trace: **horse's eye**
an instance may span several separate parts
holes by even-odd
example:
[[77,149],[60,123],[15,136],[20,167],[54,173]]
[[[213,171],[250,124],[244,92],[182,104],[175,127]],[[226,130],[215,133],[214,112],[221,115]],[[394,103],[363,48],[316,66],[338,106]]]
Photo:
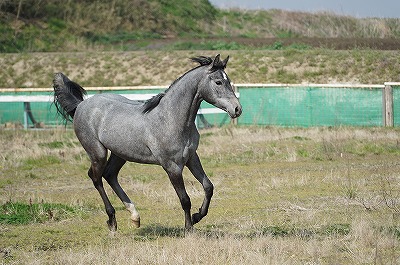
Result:
[[217,86],[218,85],[222,85],[222,82],[220,81],[216,81]]

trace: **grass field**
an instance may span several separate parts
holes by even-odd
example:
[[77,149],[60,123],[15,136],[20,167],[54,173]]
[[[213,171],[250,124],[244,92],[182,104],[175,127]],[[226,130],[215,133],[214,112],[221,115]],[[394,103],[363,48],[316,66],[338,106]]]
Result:
[[[129,214],[115,195],[107,189],[117,211],[118,233],[110,236],[105,222],[107,218],[100,197],[86,174],[89,162],[72,131],[63,129],[22,131],[18,130],[0,130],[0,144],[3,148],[0,154],[0,264],[219,264],[400,264],[400,145],[399,128],[328,128],[224,127],[201,131],[202,136],[199,151],[205,169],[215,186],[215,190],[209,213],[196,227],[193,233],[185,235],[183,230],[184,218],[178,199],[163,170],[152,165],[127,164],[120,173],[120,182],[135,203],[141,215],[142,227],[136,230],[129,222]],[[202,188],[186,170],[184,176],[188,192],[192,199],[193,210],[199,207],[203,198]]]

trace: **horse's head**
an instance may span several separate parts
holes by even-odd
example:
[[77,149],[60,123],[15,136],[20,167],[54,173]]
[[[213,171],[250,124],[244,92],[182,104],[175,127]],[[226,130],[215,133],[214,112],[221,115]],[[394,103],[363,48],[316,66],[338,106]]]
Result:
[[213,61],[210,58],[202,57],[202,59],[209,59],[208,65],[208,70],[203,78],[199,84],[199,91],[203,99],[207,102],[225,111],[229,114],[231,118],[236,118],[240,116],[242,112],[242,107],[238,99],[235,94],[230,80],[225,71],[226,66],[229,59],[229,55],[225,60],[221,61],[220,59],[220,55],[218,54]]

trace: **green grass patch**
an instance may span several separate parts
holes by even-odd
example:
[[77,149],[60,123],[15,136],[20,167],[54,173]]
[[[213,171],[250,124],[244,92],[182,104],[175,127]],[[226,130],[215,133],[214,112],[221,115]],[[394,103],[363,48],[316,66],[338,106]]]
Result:
[[248,48],[247,46],[239,44],[236,42],[214,41],[204,41],[198,42],[190,41],[187,41],[183,42],[177,42],[171,45],[166,46],[165,50],[239,50]]
[[380,155],[389,154],[400,154],[400,148],[397,144],[388,144],[390,143],[382,144],[378,144],[374,142],[357,141],[353,141],[348,143],[343,147],[346,152],[360,156],[364,156],[368,154]]
[[351,230],[350,224],[344,223],[334,223],[329,225],[318,228],[298,228],[300,227],[294,228],[290,228],[282,226],[278,226],[274,225],[270,226],[265,226],[261,228],[261,235],[269,235],[273,237],[286,237],[290,236],[294,237],[307,238],[318,235],[325,236],[339,236],[348,235]]
[[75,144],[71,142],[53,141],[51,142],[46,142],[37,144],[41,147],[46,147],[52,149],[58,149],[66,147],[71,147]]
[[323,234],[332,236],[333,235],[346,235],[350,233],[350,224],[344,224],[340,223],[338,224],[334,224],[328,225],[322,229]]
[[274,237],[281,237],[286,236],[290,234],[290,230],[286,228],[278,226],[265,226],[264,228],[263,226],[262,233],[264,235],[270,235]]
[[311,138],[299,136],[294,136],[293,139],[300,141],[304,141],[311,140]]
[[388,227],[387,229],[388,233],[392,234],[393,236],[399,240],[400,240],[400,226],[391,226],[393,227]]
[[0,207],[0,224],[24,225],[32,223],[43,223],[47,221],[59,221],[65,219],[71,218],[82,214],[82,211],[79,209],[61,204],[41,203],[33,203],[29,204],[18,202],[7,202]]
[[23,163],[23,169],[28,170],[30,170],[34,168],[43,167],[55,164],[60,164],[61,162],[61,160],[57,157],[48,155],[44,155],[38,158],[30,158],[26,159]]

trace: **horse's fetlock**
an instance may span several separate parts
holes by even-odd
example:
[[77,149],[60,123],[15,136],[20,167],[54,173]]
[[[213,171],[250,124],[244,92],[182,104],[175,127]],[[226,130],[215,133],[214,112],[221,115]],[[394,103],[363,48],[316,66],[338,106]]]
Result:
[[114,217],[115,215],[115,209],[112,207],[108,207],[107,209],[106,207],[106,212],[108,216],[110,216]]

